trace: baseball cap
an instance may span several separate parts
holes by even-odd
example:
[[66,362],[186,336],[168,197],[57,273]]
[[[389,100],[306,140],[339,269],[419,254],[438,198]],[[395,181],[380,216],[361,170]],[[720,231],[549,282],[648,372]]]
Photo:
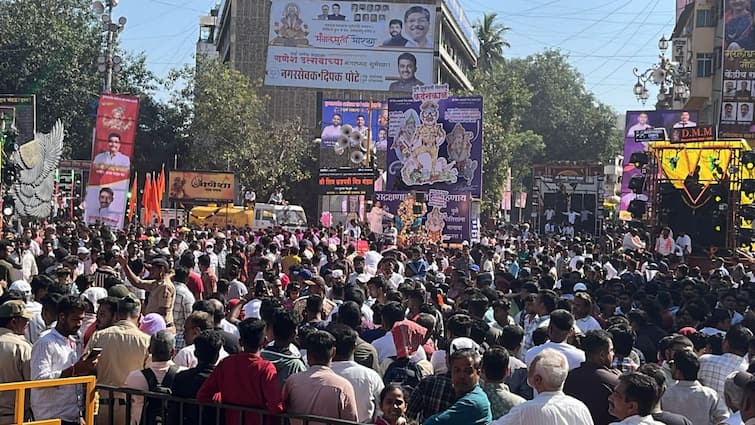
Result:
[[581,291],[587,291],[587,288],[585,284],[583,283],[578,283],[574,285],[573,290],[574,292]]
[[344,274],[344,273],[342,270],[338,269],[332,271],[331,276],[332,278],[337,279],[343,278]]
[[123,284],[117,284],[113,286],[108,290],[108,296],[116,298],[121,299],[131,294],[130,290]]
[[24,280],[17,280],[12,283],[8,289],[11,291],[17,291],[22,293],[26,295],[30,295],[32,291],[32,289],[29,283],[28,283]]
[[77,250],[77,254],[80,255],[86,255],[90,254],[90,250],[85,247],[79,247]]
[[169,265],[167,261],[165,259],[158,257],[159,258],[155,258],[150,261],[150,265],[156,266],[160,266],[166,269],[167,270],[169,269]]
[[449,355],[453,355],[454,352],[464,349],[473,349],[479,353],[480,349],[479,345],[471,339],[466,337],[459,337],[454,339],[453,339],[449,345]]
[[90,287],[81,293],[80,298],[85,299],[91,303],[93,307],[97,310],[100,300],[108,297],[108,291],[101,287]]
[[20,300],[10,300],[0,305],[0,318],[5,318],[3,319],[18,317],[24,318],[30,321],[33,317],[33,314],[26,308],[26,304]]
[[302,270],[294,271],[293,273],[294,277],[299,277],[305,280],[311,279],[313,277],[311,272],[307,269],[300,269]]
[[120,299],[117,306],[118,311],[125,311],[135,305],[141,305],[141,302],[135,296],[130,294]]

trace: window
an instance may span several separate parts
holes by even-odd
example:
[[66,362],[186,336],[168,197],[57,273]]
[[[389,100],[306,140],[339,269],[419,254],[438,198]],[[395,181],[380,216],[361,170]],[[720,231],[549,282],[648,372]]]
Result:
[[713,53],[698,53],[696,57],[697,57],[697,72],[696,76],[699,78],[711,77],[713,73]]
[[696,16],[696,27],[711,27],[715,26],[715,15],[713,9],[698,9]]

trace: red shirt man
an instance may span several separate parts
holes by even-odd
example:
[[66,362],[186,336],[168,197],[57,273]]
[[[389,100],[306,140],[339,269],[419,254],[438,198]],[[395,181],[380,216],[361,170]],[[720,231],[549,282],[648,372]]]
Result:
[[[265,323],[260,319],[247,318],[239,324],[240,341],[243,348],[243,352],[228,357],[221,361],[197,392],[197,400],[201,402],[216,402],[233,404],[268,410],[272,414],[279,414],[283,412],[283,407],[281,399],[281,390],[275,367],[270,361],[263,359],[260,355],[264,337]],[[240,411],[227,409],[225,413],[225,422],[229,424],[240,424]],[[259,415],[247,414],[244,421],[245,425],[260,425]]]

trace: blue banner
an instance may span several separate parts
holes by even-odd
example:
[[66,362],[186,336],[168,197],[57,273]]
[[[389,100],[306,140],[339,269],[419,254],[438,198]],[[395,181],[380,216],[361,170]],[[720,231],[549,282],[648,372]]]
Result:
[[388,99],[389,128],[388,133],[387,172],[387,191],[404,191],[437,189],[455,192],[469,192],[476,198],[481,197],[482,187],[482,97],[450,97],[446,99],[415,100],[411,99]]

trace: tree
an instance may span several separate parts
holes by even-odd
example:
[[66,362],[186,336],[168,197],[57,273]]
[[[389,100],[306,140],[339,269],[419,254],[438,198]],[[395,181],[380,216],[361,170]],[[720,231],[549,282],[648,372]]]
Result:
[[530,130],[542,136],[546,146],[540,161],[601,161],[617,153],[617,147],[621,146],[620,134],[616,131],[617,117],[610,107],[601,103],[586,89],[583,78],[562,53],[553,49],[526,58],[509,60],[506,64],[513,68],[513,72],[522,77],[532,95],[530,110],[522,116],[521,128]]
[[182,111],[188,122],[188,136],[191,141],[190,164],[197,169],[234,170],[242,185],[255,188],[259,197],[272,192],[278,185],[290,190],[295,184],[311,177],[314,161],[315,146],[306,139],[307,130],[301,118],[283,123],[270,117],[266,111],[266,98],[258,95],[260,83],[251,81],[243,74],[216,60],[198,63],[195,74],[191,68],[185,68],[179,75],[187,81],[185,87],[176,94],[171,101],[172,105]]
[[[58,118],[62,120],[66,134],[64,142],[64,158],[91,159],[92,131],[95,122],[97,102],[103,83],[103,74],[98,72],[95,65],[97,57],[103,53],[101,23],[92,11],[91,0],[37,0],[33,1],[7,0],[0,3],[0,93],[36,94],[37,131],[47,132]],[[153,99],[152,92],[160,83],[147,68],[144,55],[130,55],[119,52],[124,59],[124,67],[114,78],[114,92],[138,95],[141,102],[135,162],[137,169],[146,164],[141,158],[162,159],[152,154],[166,152],[165,143],[171,144],[176,125],[167,106]]]
[[62,119],[66,133],[64,156],[71,153],[71,144],[91,145],[92,118],[87,119],[87,112],[93,112],[92,102],[96,100],[102,80],[94,65],[100,50],[100,38],[98,22],[91,11],[91,0],[37,0],[33,1],[11,0],[0,2],[0,93],[36,94],[37,110],[37,128],[41,131],[48,131],[57,119]]
[[490,74],[479,70],[472,74],[472,81],[476,90],[465,94],[478,94],[483,96],[483,175],[483,192],[482,207],[485,212],[492,213],[498,210],[507,176],[507,171],[511,166],[513,186],[520,187],[522,179],[528,174],[532,160],[540,154],[544,146],[542,137],[533,132],[521,129],[522,116],[530,110],[531,94],[522,78],[514,73],[510,67],[499,65],[493,67]]
[[504,34],[511,29],[497,22],[497,13],[485,13],[474,25],[480,44],[479,68],[487,72],[491,71],[494,65],[503,61],[503,48],[511,47],[509,42],[505,39]]

